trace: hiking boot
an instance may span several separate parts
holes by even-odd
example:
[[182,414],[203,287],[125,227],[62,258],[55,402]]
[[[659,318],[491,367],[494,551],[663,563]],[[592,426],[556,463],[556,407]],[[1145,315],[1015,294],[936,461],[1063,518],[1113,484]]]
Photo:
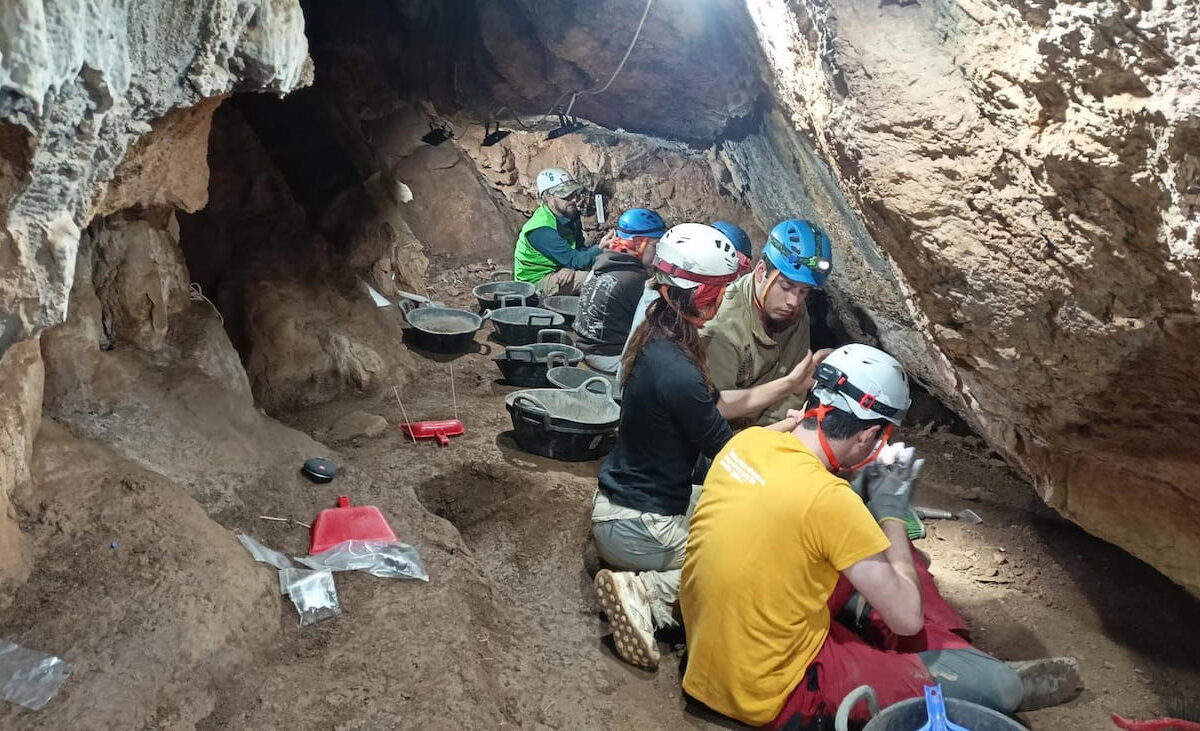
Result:
[[1017,673],[1021,680],[1023,688],[1023,696],[1018,711],[1030,711],[1061,704],[1075,697],[1082,690],[1077,659],[1070,657],[1054,657],[1034,660],[1008,663]]
[[657,670],[660,654],[655,638],[650,605],[644,584],[636,574],[629,572],[615,572],[605,569],[596,574],[594,584],[598,601],[608,620],[619,656],[628,663],[651,670]]

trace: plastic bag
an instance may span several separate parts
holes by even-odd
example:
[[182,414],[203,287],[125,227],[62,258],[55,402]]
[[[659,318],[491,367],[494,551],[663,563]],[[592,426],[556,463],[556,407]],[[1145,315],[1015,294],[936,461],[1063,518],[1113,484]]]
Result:
[[280,595],[288,595],[290,587],[293,583],[314,573],[314,570],[294,568],[288,568],[278,570],[278,576],[280,591]]
[[[308,626],[341,615],[341,610],[332,573],[328,570],[311,571],[295,570],[294,579],[287,584],[287,593],[298,611],[301,627]],[[281,570],[281,581],[284,573],[288,570]]]
[[238,541],[243,545],[256,561],[266,563],[280,569],[294,568],[294,564],[286,555],[265,546],[254,539],[243,534],[237,534]]
[[320,553],[306,557],[297,557],[299,562],[314,569],[328,569],[334,571],[363,570],[375,576],[383,578],[430,580],[415,548],[400,542],[390,542],[349,540]]
[[55,656],[32,650],[8,642],[0,641],[0,697],[29,709],[38,710],[45,706],[56,694],[73,669],[72,665]]

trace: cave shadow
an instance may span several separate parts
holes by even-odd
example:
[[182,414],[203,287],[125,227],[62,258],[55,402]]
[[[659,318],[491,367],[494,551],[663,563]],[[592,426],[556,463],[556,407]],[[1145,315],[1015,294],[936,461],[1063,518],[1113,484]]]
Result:
[[1200,617],[1200,601],[1154,568],[1115,545],[1091,535],[1075,524],[1056,515],[1035,515],[1030,520],[1031,526],[1047,548],[1044,556],[1059,565],[1096,611],[1105,636],[1150,664],[1200,671],[1200,636],[1188,620]]

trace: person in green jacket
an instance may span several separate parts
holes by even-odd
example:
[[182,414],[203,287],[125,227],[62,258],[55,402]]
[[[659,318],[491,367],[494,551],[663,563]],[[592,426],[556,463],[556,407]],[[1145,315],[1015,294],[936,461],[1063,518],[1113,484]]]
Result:
[[[717,316],[702,329],[701,336],[706,342],[707,361],[715,388],[719,390],[749,388],[775,379],[790,372],[810,352],[810,321],[805,302],[809,292],[824,285],[831,269],[832,255],[830,239],[820,227],[808,221],[789,219],[778,223],[770,233],[761,258],[750,272],[729,287]],[[802,409],[805,396],[801,394],[784,400],[733,424],[735,428],[776,423],[784,418],[790,409]]]
[[514,276],[516,280],[535,284],[542,296],[563,295],[577,295],[595,260],[607,243],[607,238],[595,246],[585,247],[579,209],[579,205],[586,193],[585,189],[563,168],[548,168],[537,175],[537,189],[541,204],[521,229],[514,250]]

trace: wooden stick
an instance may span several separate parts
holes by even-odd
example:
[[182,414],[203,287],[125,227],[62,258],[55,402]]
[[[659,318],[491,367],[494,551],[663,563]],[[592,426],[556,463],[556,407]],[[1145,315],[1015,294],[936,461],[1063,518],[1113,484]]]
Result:
[[[406,424],[411,425],[399,396],[397,387],[393,386],[393,390],[396,399],[401,409]],[[410,436],[414,444],[417,444],[417,440],[414,433],[413,435],[410,429]]]
[[258,518],[265,520],[277,522],[284,522],[292,525],[296,525],[311,529],[311,524],[306,523],[290,518],[284,518],[262,515]]
[[456,421],[459,417],[458,416],[456,396],[453,368],[453,362],[449,363],[450,381],[452,395],[454,414]]

